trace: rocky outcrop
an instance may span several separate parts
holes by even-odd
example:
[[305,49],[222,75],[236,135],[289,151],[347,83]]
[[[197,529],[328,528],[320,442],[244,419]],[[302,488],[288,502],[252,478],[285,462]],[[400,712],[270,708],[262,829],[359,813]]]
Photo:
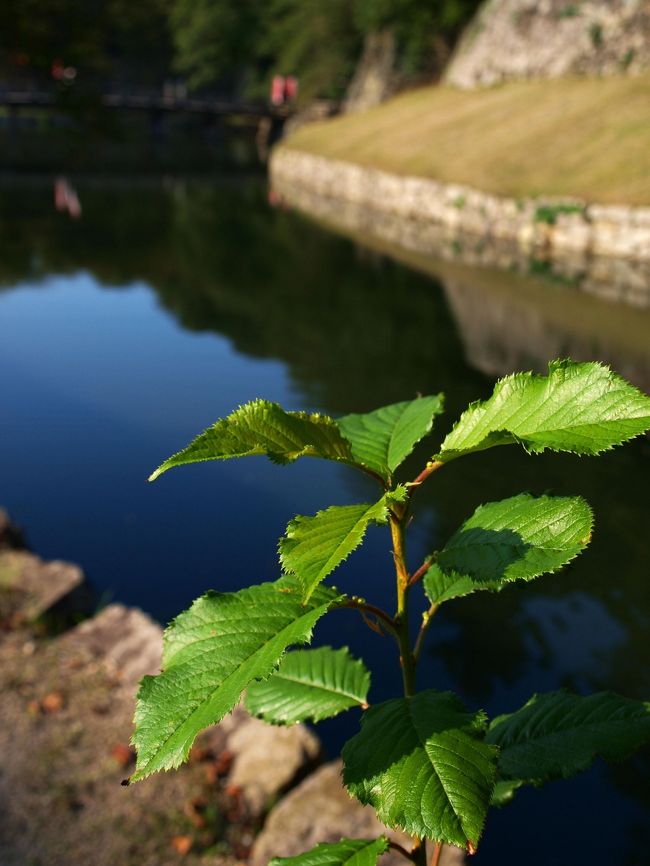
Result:
[[[318,843],[339,841],[342,837],[371,838],[384,834],[399,844],[409,847],[411,841],[401,833],[388,829],[379,822],[373,809],[350,798],[342,783],[342,762],[337,760],[320,768],[282,800],[270,814],[264,828],[254,844],[251,857],[251,866],[265,866],[273,856],[293,856],[313,847]],[[461,866],[465,861],[464,852],[457,848],[446,846],[440,860],[441,866]],[[402,855],[390,850],[380,860],[381,866],[401,866],[405,863]]]
[[248,808],[257,815],[264,815],[285,791],[290,789],[321,762],[321,746],[317,737],[306,726],[274,727],[251,717],[240,707],[221,723],[220,727],[226,734],[225,746],[234,756],[228,782],[239,790]]
[[24,547],[24,539],[20,530],[10,519],[8,514],[4,509],[0,508],[0,550],[12,549],[16,549]]
[[88,612],[91,602],[91,596],[81,569],[76,565],[60,561],[44,562],[38,557],[24,550],[0,549],[0,620],[14,627],[24,623],[31,623],[46,615],[68,622]]
[[464,88],[490,85],[513,79],[551,78],[569,74],[592,74],[603,75],[640,72],[650,66],[650,3],[646,0],[488,0],[468,27],[452,58],[445,76],[449,83]]

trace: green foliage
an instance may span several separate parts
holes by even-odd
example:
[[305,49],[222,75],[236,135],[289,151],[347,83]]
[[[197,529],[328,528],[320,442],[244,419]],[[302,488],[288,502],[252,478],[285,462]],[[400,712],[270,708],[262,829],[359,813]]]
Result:
[[579,5],[575,3],[568,3],[560,8],[557,13],[557,17],[560,19],[564,19],[577,17],[581,14],[580,11]]
[[531,373],[520,373],[505,377],[498,382],[490,399],[472,404],[461,417],[450,434],[444,440],[437,458],[445,463],[465,454],[502,444],[521,443],[530,453],[539,453],[547,449],[589,455],[597,454],[638,435],[650,427],[650,399],[606,367],[596,363],[573,363],[569,361],[550,362],[548,378]]
[[271,63],[271,70],[283,74],[293,74],[299,77],[301,102],[316,98],[342,99],[362,48],[361,37],[354,25],[351,0],[328,0],[327,5],[318,0],[270,0],[265,9],[262,47]]
[[509,499],[480,506],[439,552],[424,579],[425,589],[430,600],[436,604],[480,590],[498,591],[514,580],[528,580],[557,570],[568,563],[584,549],[591,537],[592,513],[587,503],[579,497],[566,498],[545,496],[534,498],[526,493]]
[[562,691],[541,695],[534,695],[521,709],[492,719],[486,740],[500,748],[498,771],[502,781],[502,792],[509,785],[518,787],[524,784],[540,785],[553,779],[567,778],[587,769],[598,755],[609,761],[620,761],[650,740],[650,702],[635,701],[610,693],[600,693],[585,697]]
[[356,461],[374,471],[386,480],[390,481],[391,475],[411,453],[415,445],[430,432],[435,417],[443,412],[443,395],[437,395],[391,405],[366,414],[351,414],[338,419],[338,425],[344,437],[351,443],[352,453]]
[[388,850],[388,840],[383,836],[374,840],[342,839],[339,843],[321,844],[311,850],[295,857],[283,858],[275,858],[269,862],[269,866],[375,866],[379,857]]
[[371,708],[364,716],[360,733],[347,742],[343,750],[344,781],[350,792],[362,802],[372,804],[383,822],[393,827],[400,827],[413,836],[430,838],[462,847],[474,848],[478,844],[489,805],[497,764],[497,749],[483,741],[487,723],[486,715],[468,713],[455,695],[428,690],[411,697],[391,700]]
[[390,28],[395,33],[400,59],[400,66],[407,75],[412,75],[430,67],[435,56],[435,39],[448,46],[453,44],[463,26],[469,21],[482,0],[439,0],[435,3],[423,3],[419,0],[356,0],[354,6],[356,22],[363,34]]
[[196,601],[187,611],[178,616],[165,633],[161,675],[143,678],[139,691],[133,739],[138,755],[133,781],[144,778],[154,772],[176,767],[186,759],[196,735],[205,728],[219,721],[235,706],[244,690],[254,680],[269,677],[289,646],[309,642],[314,624],[341,598],[334,590],[322,589],[314,594],[310,603],[305,605],[294,582],[285,578],[273,583],[266,583],[233,593],[209,593]]
[[253,683],[247,690],[246,707],[250,713],[274,724],[290,724],[309,720],[315,722],[335,716],[352,707],[365,707],[370,683],[370,674],[362,661],[353,659],[346,647],[335,651],[328,646],[316,649],[292,651],[285,656],[276,673],[266,680]]
[[53,60],[58,59],[79,69],[81,77],[74,87],[88,87],[89,78],[110,72],[112,80],[128,78],[130,84],[160,83],[169,70],[172,50],[168,29],[167,0],[139,0],[138,4],[124,0],[108,0],[80,3],[73,0],[4,0],[0,5],[0,72],[7,68],[10,76],[16,73],[15,61],[17,53],[22,56],[20,69],[31,77],[36,76],[51,84],[49,74]]
[[582,214],[584,211],[584,207],[575,204],[559,203],[555,204],[540,205],[536,209],[534,215],[534,221],[538,223],[543,223],[549,225],[555,225],[559,216],[563,214],[569,215],[572,214]]
[[402,488],[382,497],[377,503],[343,506],[333,506],[310,517],[298,516],[291,521],[279,545],[280,559],[285,572],[295,574],[303,590],[303,596],[306,601],[315,589],[362,541],[369,523],[387,523],[389,503],[405,496],[406,490]]
[[246,456],[265,455],[275,463],[289,463],[302,456],[310,456],[353,463],[349,443],[343,439],[336,424],[326,416],[301,412],[286,412],[277,404],[262,400],[256,400],[239,408],[225,419],[220,420],[197,437],[184,449],[171,457],[152,473],[149,480],[153,481],[170,468],[190,463]]
[[244,0],[236,4],[220,0],[172,0],[170,22],[176,50],[176,66],[188,76],[191,87],[223,85],[242,92],[265,96],[270,75],[276,72],[299,76],[301,99],[342,98],[361,55],[364,37],[370,33],[387,29],[394,33],[398,48],[400,73],[409,76],[425,71],[438,71],[440,46],[451,47],[481,0],[442,0],[434,4],[424,4],[418,0],[303,0]]
[[600,48],[603,43],[603,27],[601,23],[597,21],[593,21],[589,26],[588,30],[592,45],[596,49]]
[[[343,747],[344,784],[361,803],[373,805],[380,820],[415,837],[412,852],[402,852],[418,866],[425,866],[423,838],[460,846],[471,853],[477,849],[490,805],[504,805],[524,783],[536,785],[583,770],[598,756],[617,761],[650,740],[650,704],[608,694],[580,697],[564,692],[535,696],[521,709],[488,722],[485,712],[466,709],[455,694],[416,690],[415,673],[425,635],[441,602],[480,590],[499,591],[513,581],[527,581],[563,567],[585,548],[591,537],[592,511],[583,498],[521,495],[479,506],[442,548],[411,572],[406,557],[405,536],[412,517],[411,504],[421,484],[456,458],[502,444],[521,443],[529,453],[551,450],[595,455],[650,429],[650,400],[604,366],[563,361],[550,364],[548,378],[525,372],[501,379],[488,400],[471,405],[444,440],[437,455],[409,484],[396,485],[392,477],[442,411],[442,396],[424,398],[338,419],[288,411],[261,399],[245,405],[211,427],[154,473],[152,479],[173,466],[204,460],[264,454],[280,465],[302,456],[316,456],[358,467],[380,484],[381,497],[376,503],[329,507],[311,517],[294,517],[280,543],[280,560],[287,575],[278,581],[230,593],[209,593],[178,617],[165,634],[162,674],[144,679],[139,692],[134,739],[138,754],[134,780],[177,765],[186,758],[196,734],[232,709],[245,691],[248,711],[274,724],[322,720],[356,706],[364,710],[360,731]],[[369,671],[345,649],[285,650],[310,641],[314,625],[326,612],[342,606],[358,609],[368,626],[396,639],[405,695],[368,708]],[[396,612],[395,616],[356,596],[345,597],[320,584],[360,544],[370,523],[390,525],[396,575]],[[298,857],[276,859],[273,866],[372,866],[389,843],[383,838],[322,845]],[[422,579],[430,604],[413,645],[409,622],[411,588]]]

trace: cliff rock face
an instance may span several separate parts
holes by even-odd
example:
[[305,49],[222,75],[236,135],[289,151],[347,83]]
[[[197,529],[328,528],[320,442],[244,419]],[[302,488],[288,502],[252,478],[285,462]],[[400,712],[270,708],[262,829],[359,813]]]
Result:
[[488,0],[468,27],[453,57],[446,74],[447,82],[464,89],[492,85],[506,80],[556,77],[569,74],[587,74],[610,75],[625,72],[634,73],[650,67],[650,0]]

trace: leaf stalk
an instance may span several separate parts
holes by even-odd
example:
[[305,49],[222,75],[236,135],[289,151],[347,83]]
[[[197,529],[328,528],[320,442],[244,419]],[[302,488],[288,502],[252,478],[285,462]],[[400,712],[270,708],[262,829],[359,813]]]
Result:
[[367,614],[372,616],[384,623],[391,633],[396,636],[397,627],[394,618],[382,609],[377,606],[373,605],[358,597],[350,597],[343,602],[340,607],[359,610],[362,614]]
[[409,491],[409,497],[411,497],[416,490],[424,483],[431,474],[441,468],[445,464],[441,461],[434,460],[429,462],[419,475],[408,485]]
[[439,606],[438,604],[432,604],[428,610],[423,613],[422,618],[422,623],[416,639],[413,652],[413,655],[416,665],[420,657],[425,637],[433,617],[437,611]]
[[409,515],[405,510],[401,517],[391,513],[390,524],[396,573],[397,595],[397,610],[394,620],[396,627],[396,635],[400,650],[400,658],[405,696],[410,697],[415,693],[415,660],[410,648],[409,631],[408,600],[410,585],[410,576],[406,565],[404,527]]

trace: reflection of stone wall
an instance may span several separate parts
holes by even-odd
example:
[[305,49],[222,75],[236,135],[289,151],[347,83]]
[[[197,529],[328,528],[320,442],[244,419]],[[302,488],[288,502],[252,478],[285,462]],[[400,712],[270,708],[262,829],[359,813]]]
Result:
[[571,319],[571,311],[567,310],[566,318],[548,311],[540,300],[530,296],[516,297],[509,293],[492,293],[488,299],[482,286],[472,279],[472,275],[458,275],[442,280],[443,288],[458,327],[467,360],[471,366],[491,376],[500,376],[517,369],[533,369],[544,374],[549,359],[567,357],[577,360],[603,359],[622,375],[645,391],[650,393],[650,349],[645,353],[626,343],[624,327],[614,327],[611,333],[601,319],[602,327],[590,332],[591,321],[578,328]]
[[495,376],[516,369],[544,369],[549,358],[570,356],[578,360],[597,358],[612,364],[617,370],[646,391],[650,389],[650,262],[590,256],[585,253],[565,251],[551,260],[540,255],[549,251],[545,247],[526,250],[518,243],[495,235],[464,234],[456,226],[376,207],[377,195],[372,191],[373,208],[363,203],[370,197],[360,181],[366,176],[353,174],[360,185],[343,188],[344,196],[329,173],[329,186],[306,171],[315,167],[311,162],[278,159],[283,152],[274,156],[272,175],[275,188],[289,204],[347,234],[441,280],[471,366]]
[[465,88],[492,84],[511,79],[550,78],[568,74],[616,74],[625,71],[636,72],[650,67],[650,2],[646,0],[493,0],[485,3],[467,29],[447,70],[446,77],[450,83]]
[[[284,149],[274,152],[271,163],[271,178],[276,191],[303,210],[356,231],[364,232],[407,250],[474,265],[491,266],[525,272],[542,269],[556,280],[569,282],[583,291],[608,299],[650,309],[650,209],[591,206],[584,213],[558,214],[555,226],[534,220],[538,202],[528,201],[521,204],[454,185],[446,185],[431,180],[401,176]],[[617,250],[627,250],[629,257],[614,258]]]

